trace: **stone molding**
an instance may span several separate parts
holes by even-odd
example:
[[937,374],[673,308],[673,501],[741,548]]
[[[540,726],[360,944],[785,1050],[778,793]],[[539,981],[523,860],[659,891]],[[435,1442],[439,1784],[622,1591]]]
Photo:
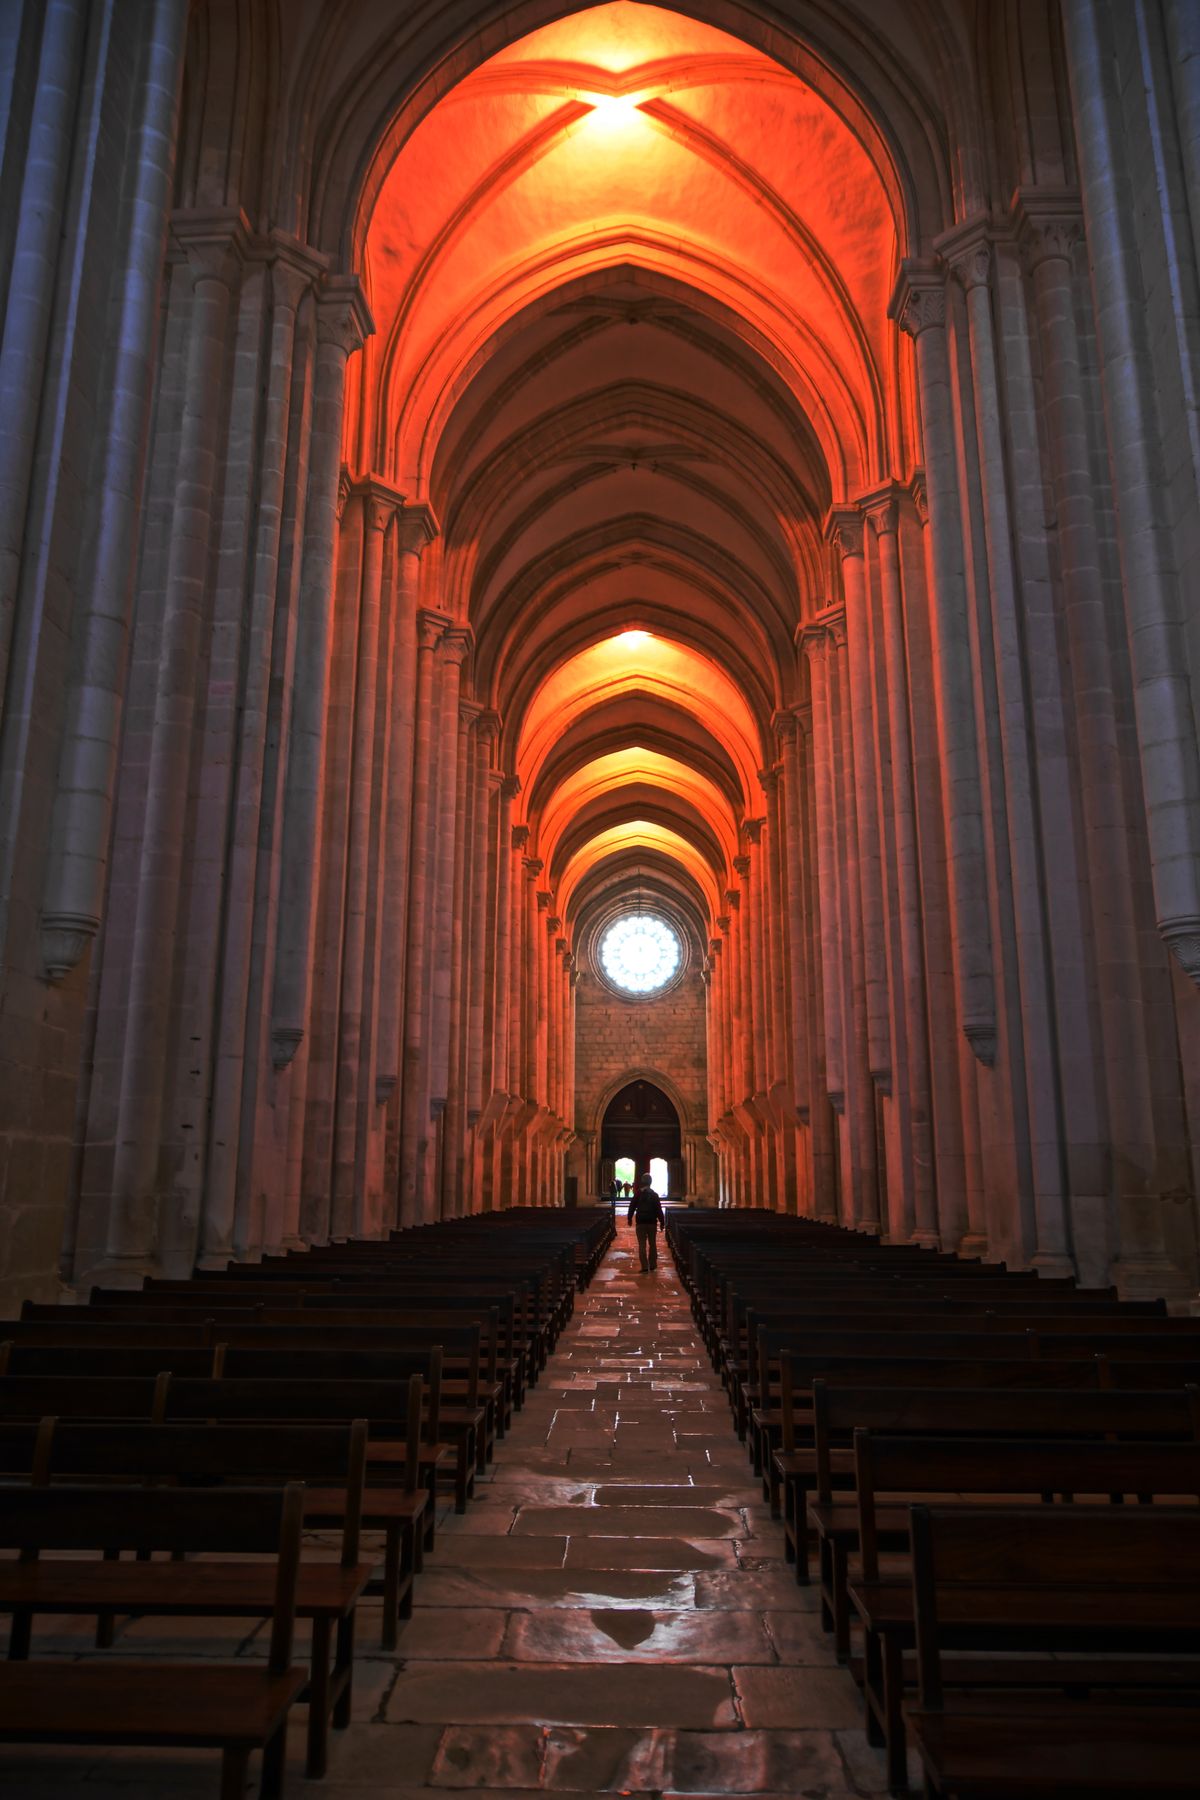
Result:
[[425,548],[440,535],[440,524],[434,511],[426,502],[405,501],[397,515],[397,544],[401,551],[419,557]]
[[832,507],[824,520],[823,534],[826,541],[831,545],[842,560],[864,554],[864,521],[857,504]]
[[1193,982],[1200,986],[1200,916],[1160,922],[1158,928],[1161,936],[1175,958]]
[[78,965],[99,930],[100,920],[92,914],[65,912],[43,913],[40,928],[41,957],[45,978],[52,983],[59,983]]
[[944,272],[936,261],[912,258],[902,260],[888,308],[888,315],[904,333],[915,339],[928,329],[944,329],[946,320],[946,297]]
[[436,645],[437,652],[449,662],[456,662],[461,667],[474,646],[474,634],[469,626],[448,625],[442,633]]
[[512,826],[511,831],[512,846],[513,850],[522,850],[528,841],[530,834],[530,828],[525,824],[517,824]]
[[194,281],[210,280],[229,287],[252,254],[253,238],[247,216],[241,208],[195,208],[179,210],[172,214],[169,230],[169,240],[173,261],[188,263]]
[[1071,263],[1076,246],[1083,240],[1083,221],[1079,194],[1072,188],[1024,187],[1017,189],[1012,198],[1010,211],[1024,268],[1032,274],[1046,262],[1057,260]]
[[993,244],[997,235],[1006,228],[987,214],[978,214],[934,238],[933,246],[951,275],[966,292],[990,283],[993,261]]
[[299,1026],[277,1024],[272,1027],[270,1036],[272,1064],[278,1072],[287,1067],[293,1060],[304,1037],[304,1028]]
[[319,344],[332,345],[344,350],[347,356],[362,347],[368,337],[375,333],[374,321],[364,298],[359,278],[351,273],[325,277],[318,292],[317,309],[317,336]]
[[449,626],[449,616],[432,609],[425,608],[417,611],[418,650],[433,650]]

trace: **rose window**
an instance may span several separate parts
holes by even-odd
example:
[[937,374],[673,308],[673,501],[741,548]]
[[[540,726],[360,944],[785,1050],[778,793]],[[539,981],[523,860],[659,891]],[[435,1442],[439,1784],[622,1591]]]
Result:
[[599,961],[604,974],[614,987],[626,993],[644,995],[655,993],[670,983],[680,967],[682,951],[678,935],[664,919],[651,914],[633,914],[618,918],[604,931],[599,944]]

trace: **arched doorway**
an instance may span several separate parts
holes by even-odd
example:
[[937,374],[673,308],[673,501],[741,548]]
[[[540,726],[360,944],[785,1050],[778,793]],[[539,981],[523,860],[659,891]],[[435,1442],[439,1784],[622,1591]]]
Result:
[[650,1174],[659,1193],[680,1199],[683,1185],[683,1172],[680,1120],[674,1104],[658,1085],[642,1077],[627,1084],[612,1098],[605,1112],[601,1130],[601,1193],[607,1193],[613,1178],[636,1181],[644,1174]]

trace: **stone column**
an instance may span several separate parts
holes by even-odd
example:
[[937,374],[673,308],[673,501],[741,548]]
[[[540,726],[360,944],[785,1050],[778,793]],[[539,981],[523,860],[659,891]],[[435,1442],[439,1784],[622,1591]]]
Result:
[[849,705],[844,711],[844,731],[849,739],[853,776],[859,892],[862,920],[868,1064],[872,1080],[887,1092],[891,1082],[892,1054],[889,1025],[886,954],[884,944],[880,835],[872,735],[876,711],[873,699],[864,546],[864,522],[856,507],[833,508],[826,521],[825,535],[840,559],[844,603]]
[[469,630],[452,626],[444,632],[435,649],[435,672],[441,688],[441,740],[437,746],[437,809],[432,832],[436,850],[436,885],[432,922],[434,952],[433,977],[430,995],[433,1013],[431,1094],[444,1101],[446,1097],[450,1032],[450,1008],[456,897],[454,877],[459,836],[459,764],[465,725],[460,709],[461,671],[473,641]]
[[914,1221],[911,1242],[934,1248],[939,1242],[932,1128],[920,880],[913,788],[913,772],[901,578],[898,539],[899,511],[897,497],[888,495],[869,504],[866,516],[876,536],[879,575],[882,658],[887,697],[891,802],[904,1043],[912,1175]]
[[435,759],[440,751],[433,734],[438,713],[434,684],[434,651],[449,622],[444,615],[424,609],[418,615],[413,791],[405,990],[404,1051],[400,1161],[400,1223],[406,1227],[420,1222],[419,1179],[422,1141],[428,1124],[426,1110],[426,1067],[430,1054],[426,1020],[430,968],[428,927],[435,862],[430,824]]
[[841,914],[837,898],[837,863],[834,816],[832,739],[827,666],[828,638],[823,626],[814,625],[806,629],[801,642],[808,662],[812,702],[812,727],[818,891],[827,1092],[836,1109],[842,1105],[845,1088],[840,972],[841,962],[840,928]]
[[[1020,241],[1033,284],[1037,320],[1043,346],[1042,368],[1050,468],[1057,516],[1062,596],[1080,770],[1079,791],[1093,904],[1090,913],[1097,997],[1102,1024],[1110,1149],[1121,1228],[1121,1259],[1135,1267],[1138,1291],[1158,1293],[1187,1286],[1166,1255],[1161,1212],[1162,1171],[1158,1162],[1150,1066],[1148,1062],[1131,848],[1137,842],[1126,814],[1124,776],[1119,749],[1122,722],[1116,707],[1104,577],[1095,551],[1100,527],[1095,513],[1085,379],[1075,321],[1074,251],[1082,224],[1070,200],[1032,190],[1018,196]],[[1110,1184],[1097,1169],[1096,1193]]]
[[497,838],[497,876],[495,930],[491,1086],[493,1093],[507,1092],[509,1087],[509,1029],[510,1019],[512,876],[512,803],[520,789],[516,777],[503,776],[499,788]]
[[319,306],[308,502],[305,524],[294,694],[288,750],[280,896],[280,926],[277,940],[272,1019],[273,1051],[277,1067],[288,1065],[301,1041],[307,1024],[320,856],[321,807],[342,425],[347,359],[373,328],[355,276],[327,281]]
[[1185,629],[1191,577],[1176,571],[1168,508],[1169,487],[1161,445],[1154,363],[1147,335],[1147,314],[1133,226],[1134,194],[1122,151],[1115,146],[1114,108],[1121,103],[1109,71],[1109,52],[1098,0],[1063,0],[1062,19],[1094,299],[1104,414],[1116,507],[1117,532],[1158,930],[1193,981],[1200,982],[1200,751]]
[[157,1228],[157,1179],[173,956],[178,914],[199,657],[206,610],[211,523],[232,291],[239,278],[246,243],[242,215],[186,215],[176,222],[176,237],[189,266],[193,282],[184,409],[175,482],[175,520],[164,592],[158,683],[150,744],[130,969],[128,1025],[123,1048],[113,1171],[113,1190],[106,1249],[109,1267],[144,1270],[154,1250]]
[[[59,980],[77,964],[99,927],[104,900],[137,555],[138,518],[147,457],[154,373],[158,357],[161,290],[188,6],[184,0],[158,0],[146,51],[145,98],[137,146],[134,182],[104,444],[97,477],[96,524],[74,640],[42,906],[42,953],[47,978]],[[49,156],[29,159],[35,191],[23,190],[0,360],[0,504],[5,522],[0,527],[0,610],[9,622],[0,624],[0,696],[3,692],[17,568],[9,559],[23,532],[32,449],[23,383],[42,367],[33,342],[49,323],[50,294],[41,292],[62,218],[54,187],[67,173],[59,158],[68,145],[73,99],[70,73],[82,41],[85,4],[56,7],[57,30],[47,33],[44,54],[56,68],[39,70],[36,105],[53,109]]]
[[440,1217],[459,1217],[465,1208],[466,1088],[468,1058],[465,957],[469,949],[471,891],[467,876],[468,850],[474,839],[473,805],[475,792],[474,765],[477,743],[473,729],[482,709],[476,701],[460,700],[457,713],[457,767],[453,877],[449,903],[452,915],[450,984],[446,1078],[446,1100]]
[[418,629],[421,555],[440,529],[432,510],[424,504],[406,503],[395,516],[396,572],[393,696],[388,745],[388,789],[379,1042],[376,1099],[380,1105],[390,1100],[397,1087],[402,1060],[406,981],[406,953],[412,846],[416,823],[414,815],[414,752],[417,697]]
[[911,259],[904,261],[888,313],[914,339],[930,521],[926,537],[929,554],[928,585],[940,754],[945,773],[944,790],[952,920],[952,942],[960,1026],[979,1059],[990,1066],[995,1054],[996,1024],[988,910],[983,810],[963,558],[964,542],[958,485],[945,322],[946,300],[943,275],[937,268]]
[[856,1229],[875,1230],[880,1220],[880,1206],[875,1097],[870,1068],[866,1000],[866,959],[863,928],[862,889],[859,861],[858,798],[855,789],[853,698],[850,686],[848,644],[844,612],[838,608],[826,614],[829,635],[836,652],[835,716],[833,734],[839,840],[840,891],[849,927],[849,952],[843,986],[843,1018],[851,1023],[845,1040],[846,1114],[850,1130],[851,1178],[854,1201],[853,1222]]
[[[811,1131],[811,1099],[814,1089],[814,1049],[810,1027],[812,973],[809,960],[809,936],[804,877],[803,802],[801,792],[797,721],[790,712],[776,713],[774,724],[780,747],[782,777],[778,805],[781,823],[784,868],[782,875],[782,903],[789,948],[783,1031],[791,1047],[791,1102],[797,1121],[807,1121]],[[798,1167],[798,1184],[803,1180]]]
[[359,1167],[360,1116],[375,1103],[366,1086],[374,1073],[364,1058],[364,1019],[368,998],[365,985],[371,839],[380,798],[374,787],[384,538],[401,497],[376,480],[361,483],[364,538],[358,626],[357,672],[352,697],[352,724],[349,807],[345,873],[341,983],[337,1046],[337,1076],[333,1149],[332,1234],[341,1237],[363,1230],[361,1208],[365,1170]]
[[498,736],[500,722],[498,713],[487,709],[479,714],[475,729],[476,753],[471,880],[469,977],[467,984],[467,1095],[468,1123],[473,1124],[484,1106],[484,1044],[487,986],[495,967],[489,967],[487,952],[489,847],[491,816],[492,748]]
[[[257,514],[248,600],[247,645],[227,859],[225,919],[215,1011],[216,1045],[199,1251],[204,1262],[222,1265],[234,1252],[247,1065],[261,1054],[257,1026],[261,1011],[250,996],[261,989],[260,947],[255,929],[262,856],[263,818],[274,816],[271,768],[272,675],[290,642],[290,593],[280,593],[281,570],[292,546],[285,538],[288,511],[295,518],[295,495],[287,494],[289,441],[304,434],[305,419],[293,416],[294,358],[304,356],[297,329],[298,307],[321,273],[319,259],[295,245],[275,243],[270,254],[271,329],[268,347]],[[257,1227],[264,1242],[274,1249],[282,1240],[281,1187],[276,1185]]]
[[[0,345],[0,412],[5,424],[0,436],[0,698],[5,694],[38,426],[75,142],[75,126],[87,37],[89,0],[43,0],[39,53],[28,133],[28,149],[18,192],[5,197],[18,208]],[[167,146],[167,169],[157,157],[157,189],[172,160]],[[157,260],[161,266],[162,218],[159,214]],[[168,118],[173,127],[175,113],[173,84]]]

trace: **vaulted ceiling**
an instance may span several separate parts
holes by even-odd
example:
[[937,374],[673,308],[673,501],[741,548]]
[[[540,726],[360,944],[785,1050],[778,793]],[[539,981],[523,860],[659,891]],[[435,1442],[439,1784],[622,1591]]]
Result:
[[474,629],[474,692],[502,717],[501,761],[521,778],[519,808],[569,926],[633,875],[687,895],[698,918],[712,921],[738,851],[740,822],[762,804],[756,771],[773,763],[772,714],[798,701],[795,628],[830,598],[830,560],[821,527],[830,506],[884,478],[902,462],[903,375],[885,312],[903,235],[893,171],[856,111],[727,33],[665,9],[616,0],[535,31],[464,75],[369,182],[362,255],[377,332],[365,352],[348,424],[351,459],[433,506],[442,527],[428,570],[441,607]]

